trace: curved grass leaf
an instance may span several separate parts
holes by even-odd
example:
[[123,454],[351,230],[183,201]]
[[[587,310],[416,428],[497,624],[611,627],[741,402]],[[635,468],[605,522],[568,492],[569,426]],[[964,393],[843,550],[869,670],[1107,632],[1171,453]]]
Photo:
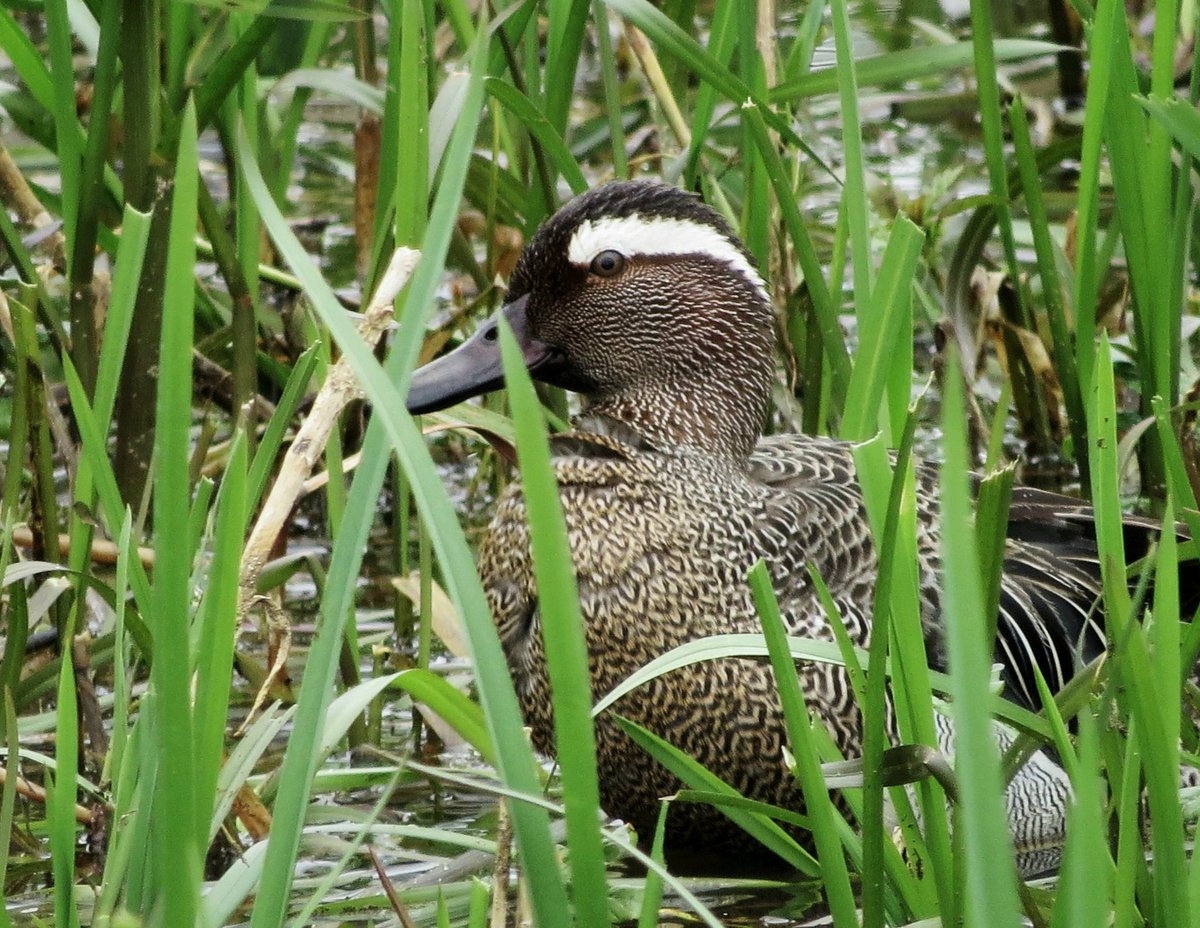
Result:
[[0,5],[0,44],[20,78],[30,97],[48,113],[54,112],[54,90],[50,73],[25,29],[17,24],[8,8]]
[[810,827],[808,817],[798,812],[763,802],[749,799],[743,796],[703,790],[686,789],[680,791],[672,798],[672,802],[694,802],[706,804],[716,807],[728,807],[762,815],[768,818],[806,829]]
[[212,805],[208,825],[208,837],[211,842],[225,825],[238,793],[254,773],[262,756],[271,746],[274,739],[294,715],[294,707],[281,708],[277,703],[265,708],[236,742],[221,767],[216,786],[215,800]]
[[335,98],[341,98],[362,108],[368,112],[382,115],[384,108],[384,92],[347,73],[326,68],[313,67],[293,69],[276,81],[271,90],[272,94],[291,93],[300,89],[317,91]]
[[[658,736],[629,720],[616,715],[615,720],[624,732],[659,763],[686,784],[697,790],[716,793],[736,800],[742,797],[737,791],[688,755]],[[760,812],[746,810],[732,803],[719,808],[727,817],[754,838],[789,864],[809,876],[816,876],[820,871],[819,865],[802,847],[775,822]]]
[[202,7],[212,7],[223,11],[234,10],[246,16],[265,16],[298,21],[325,22],[345,22],[360,21],[368,18],[368,14],[345,0],[181,0]]
[[[594,716],[609,708],[620,698],[649,681],[672,671],[701,661],[737,657],[768,657],[769,653],[762,634],[721,634],[698,639],[672,649],[649,662],[628,677],[595,703],[592,711]],[[1052,731],[1046,721],[1035,714],[1001,697],[990,693],[986,703],[990,713],[1000,720],[1022,731],[1031,733],[1046,741],[1052,739]],[[788,643],[792,659],[817,661],[845,666],[844,658],[837,644],[831,641],[789,636]],[[952,693],[952,684],[948,675],[929,670],[930,683],[935,691],[944,694]],[[854,651],[861,663],[867,663],[868,654],[859,648]],[[886,672],[891,676],[893,672],[890,662]]]
[[729,100],[739,105],[748,100],[758,105],[768,124],[792,144],[809,154],[817,164],[824,164],[796,134],[787,120],[751,91],[749,87],[728,68],[724,66],[667,16],[645,0],[605,0],[606,6],[619,13],[637,26],[659,45],[661,49],[684,64],[698,77],[709,83]]
[[1138,96],[1133,99],[1139,105],[1167,130],[1192,158],[1200,158],[1200,115],[1193,104],[1178,96],[1163,98],[1151,96]]
[[585,191],[589,185],[573,155],[547,116],[540,112],[528,97],[511,85],[498,78],[490,77],[484,81],[486,91],[518,118],[538,143],[576,195]]
[[[847,401],[842,428],[842,438],[862,441],[875,432],[885,411],[880,408],[885,388],[893,379],[893,362],[903,366],[905,383],[909,382],[911,363],[903,351],[896,351],[897,344],[911,344],[911,311],[908,296],[924,237],[920,229],[902,215],[894,222],[878,280],[878,288],[871,311],[865,313],[863,303],[859,303],[861,342],[847,389]],[[907,414],[908,398],[906,394],[899,406],[902,416]],[[904,332],[906,320],[910,331]]]
[[423,703],[447,721],[464,740],[480,753],[488,763],[495,764],[495,750],[481,709],[442,677],[425,669],[413,668],[393,677],[395,685],[405,690],[415,701]]

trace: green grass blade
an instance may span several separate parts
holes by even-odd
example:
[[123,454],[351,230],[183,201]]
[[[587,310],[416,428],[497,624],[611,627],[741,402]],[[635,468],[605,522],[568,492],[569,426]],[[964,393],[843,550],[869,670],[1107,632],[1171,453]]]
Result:
[[[693,115],[690,127],[691,139],[684,170],[684,184],[689,189],[694,189],[700,166],[700,160],[705,144],[708,139],[710,126],[717,102],[717,90],[711,83],[702,83],[697,92],[692,111]],[[708,52],[718,63],[728,67],[736,42],[736,31],[731,26],[733,14],[738,5],[736,0],[717,0],[712,14]]]
[[1071,778],[1074,797],[1071,809],[1058,890],[1051,919],[1051,928],[1075,928],[1079,926],[1101,926],[1109,923],[1112,901],[1113,863],[1108,851],[1103,814],[1104,806],[1095,721],[1089,714],[1080,718],[1078,741],[1078,773]]
[[[251,19],[248,26],[236,39],[224,55],[220,56],[195,89],[194,98],[198,126],[205,129],[210,125],[227,96],[238,86],[276,27],[279,21],[275,16],[259,15]],[[175,100],[176,106],[182,101]]]
[[847,0],[829,0],[836,49],[845,179],[843,207],[847,216],[852,260],[853,290],[857,316],[864,322],[876,311],[872,299],[875,273],[868,222],[869,211],[866,196],[864,160],[858,106],[858,88]]
[[[1137,65],[1133,59],[1127,21],[1117,16],[1111,39],[1113,46],[1113,71],[1105,123],[1105,138],[1133,300],[1133,316],[1138,337],[1135,341],[1137,369],[1142,385],[1143,411],[1148,411],[1150,398],[1156,394],[1175,404],[1180,345],[1179,306],[1170,304],[1171,293],[1177,290],[1169,272],[1180,267],[1175,250],[1187,247],[1186,240],[1174,240],[1170,193],[1171,152],[1165,132],[1157,121],[1148,121],[1135,96],[1140,86]],[[1140,447],[1140,461],[1143,481],[1152,494],[1160,494],[1164,476],[1156,434]]]
[[1145,922],[1137,910],[1135,895],[1137,884],[1145,875],[1144,823],[1141,816],[1141,794],[1142,754],[1130,746],[1137,734],[1136,721],[1130,726],[1126,739],[1112,735],[1104,740],[1118,745],[1124,750],[1123,763],[1120,755],[1105,754],[1104,761],[1107,771],[1118,834],[1117,838],[1116,877],[1114,885],[1114,924],[1130,925]]
[[581,193],[589,187],[576,160],[548,117],[542,114],[528,98],[513,86],[497,78],[488,77],[485,81],[485,87],[488,93],[518,118],[536,140],[559,173],[564,177],[574,193]]
[[172,787],[157,794],[154,808],[152,898],[167,924],[190,925],[194,921],[198,903],[205,830],[197,828],[192,760],[194,747],[191,702],[191,549],[180,541],[187,537],[191,492],[189,484],[193,302],[198,175],[195,110],[189,103],[184,112],[176,164],[166,271],[160,357],[161,370],[172,373],[159,379],[155,449],[157,468],[154,492],[155,565],[152,626],[157,646],[150,680],[156,694],[155,743],[160,755],[161,775]]
[[1052,744],[1058,752],[1062,765],[1073,782],[1082,774],[1077,754],[1055,696],[1051,691],[1041,671],[1035,667],[1034,674],[1038,692],[1045,713],[1054,733]]
[[1089,453],[1092,463],[1092,496],[1103,580],[1106,617],[1111,640],[1120,640],[1130,616],[1131,602],[1126,582],[1127,573],[1121,515],[1117,435],[1117,419],[1112,358],[1107,333],[1102,332],[1099,351],[1096,360],[1089,405]]
[[0,843],[0,879],[5,879],[9,869],[11,853],[11,842],[16,794],[16,789],[20,774],[20,751],[17,718],[11,689],[6,683],[0,691],[3,695],[4,727],[5,734],[4,741],[7,753],[4,767],[6,775],[4,784],[0,788]]
[[[1179,803],[1178,687],[1181,671],[1178,661],[1178,625],[1177,578],[1164,572],[1176,570],[1174,560],[1163,568],[1163,610],[1174,610],[1174,616],[1162,615],[1163,623],[1174,623],[1174,629],[1155,626],[1153,633],[1174,649],[1174,655],[1152,662],[1145,629],[1132,620],[1133,606],[1126,580],[1124,538],[1116,462],[1116,411],[1110,349],[1106,333],[1102,334],[1093,383],[1092,417],[1090,424],[1093,460],[1093,495],[1108,635],[1114,643],[1113,674],[1118,684],[1119,701],[1129,714],[1130,742],[1135,741],[1144,759],[1154,865],[1154,919],[1158,925],[1190,925],[1181,811]],[[1122,829],[1134,827],[1132,818],[1122,823]],[[1174,538],[1166,544],[1169,550],[1174,549]]]
[[[1115,23],[1126,14],[1120,4],[1110,2],[1101,4],[1089,34],[1089,71],[1080,160],[1076,254],[1073,305],[1078,308],[1096,305],[1104,269],[1097,263],[1096,240],[1100,200],[1099,195],[1101,170],[1104,166],[1102,149],[1113,70],[1113,57],[1119,42]],[[1094,321],[1076,321],[1076,362],[1081,394],[1085,404],[1090,393],[1094,354]]]
[[763,162],[796,252],[809,291],[820,332],[822,346],[831,371],[831,388],[836,408],[840,411],[844,407],[851,373],[851,365],[835,302],[824,276],[824,271],[809,233],[807,221],[801,212],[789,176],[770,136],[763,114],[756,105],[744,105],[742,111],[743,122],[751,129],[751,135]]
[[[973,45],[969,41],[944,45],[899,50],[882,55],[858,58],[855,63],[858,89],[888,84],[899,84],[970,66],[974,59]],[[840,66],[819,69],[781,83],[770,92],[771,101],[793,103],[804,99],[835,93],[840,89]],[[999,61],[1014,61],[1051,55],[1060,50],[1060,46],[1041,41],[1022,39],[1002,39],[994,43],[995,58]]]
[[807,816],[799,812],[763,802],[750,799],[737,795],[690,789],[685,789],[680,791],[673,797],[672,802],[698,802],[720,807],[733,808],[760,814],[772,820],[807,829],[809,828],[809,820]]
[[1200,113],[1184,98],[1177,96],[1161,98],[1149,97],[1135,97],[1135,102],[1153,117],[1155,121],[1162,125],[1192,158],[1200,159]]
[[[697,662],[732,657],[766,658],[769,654],[761,634],[723,634],[697,639],[677,647],[654,659],[632,674],[597,701],[593,709],[593,716],[612,706],[618,699],[654,678]],[[1019,730],[1033,734],[1044,741],[1053,738],[1052,728],[1039,716],[998,695],[989,694],[986,704],[989,713]],[[836,642],[791,636],[788,640],[793,660],[816,661],[847,666],[841,650]],[[951,677],[926,668],[930,690],[942,694],[950,694],[954,691]],[[869,654],[857,648],[854,653],[860,664],[868,660]],[[894,668],[888,664],[887,673],[894,675]]]
[[565,135],[569,110],[575,85],[575,79],[590,6],[589,0],[563,0],[549,5],[546,72],[544,80],[545,94],[545,111],[550,124],[558,135]]
[[[908,298],[916,265],[924,238],[919,228],[902,215],[894,223],[882,264],[871,311],[865,310],[862,300],[858,297],[861,341],[850,379],[841,434],[844,439],[862,440],[874,433],[881,421],[892,422],[895,416],[885,416],[881,406],[885,389],[893,377],[893,364],[903,366],[905,385],[911,378],[911,354],[896,350],[897,344],[911,344],[911,304]],[[900,402],[901,424],[907,415],[908,397],[907,390]],[[856,288],[869,282],[856,280]]]
[[[990,0],[973,0],[970,4],[975,71],[985,154],[992,194],[995,198],[995,206],[1010,279],[1015,282],[1020,280],[1009,200],[1008,177],[1003,148],[1004,132],[1002,120],[994,43],[994,28]],[[1022,317],[1026,328],[1031,328],[1023,310]],[[1018,302],[1021,298],[1019,286],[1016,291]]]
[[822,774],[812,730],[813,724],[787,643],[787,634],[765,564],[761,561],[750,571],[749,582],[768,647],[787,726],[789,741],[798,766],[796,771],[805,799],[806,811],[817,852],[824,890],[835,926],[845,928],[858,925],[857,910],[836,821],[839,815],[834,806]]
[[749,101],[759,107],[766,122],[792,144],[808,152],[808,147],[800,140],[786,119],[776,112],[727,67],[703,48],[666,15],[645,0],[605,0],[607,6],[632,22],[658,44],[660,49],[683,63],[699,78],[709,83],[729,100],[740,104]]
[[79,202],[75,209],[76,237],[70,244],[71,263],[69,268],[73,347],[77,362],[83,365],[85,381],[94,387],[95,367],[99,350],[96,337],[96,291],[94,286],[95,250],[98,236],[113,104],[117,83],[120,6],[119,0],[108,0],[100,5],[99,40],[92,83],[94,89],[79,179]]
[[[1025,111],[1024,102],[1019,96],[1008,109],[1010,123],[1030,227],[1033,235],[1043,299],[1050,327],[1055,371],[1062,389],[1081,480],[1085,484],[1089,482],[1086,433],[1086,418],[1069,326],[1041,184]],[[1080,337],[1090,337],[1089,331]]]
[[77,785],[79,722],[75,688],[74,662],[66,656],[60,662],[55,731],[57,747],[55,769],[48,793],[50,804],[47,815],[49,827],[54,893],[55,924],[67,928],[77,928],[80,922],[73,891],[75,879],[75,851],[77,840],[75,813]]
[[79,130],[76,112],[75,85],[71,44],[71,29],[66,0],[48,0],[46,7],[46,22],[49,42],[50,74],[53,91],[53,106],[51,111],[54,116],[57,168],[61,181],[63,222],[68,264],[72,261],[70,251],[76,240],[77,209],[79,204],[83,151],[83,140]]
[[[1164,269],[1163,256],[1175,256],[1187,250],[1187,235],[1176,236],[1176,224],[1159,219],[1173,214],[1172,194],[1174,165],[1171,134],[1167,126],[1154,119],[1142,122],[1148,135],[1147,156],[1144,164],[1146,201],[1135,204],[1143,219],[1148,247],[1147,257],[1153,260],[1140,271],[1153,295],[1151,304],[1145,310],[1138,324],[1152,347],[1147,353],[1149,363],[1141,372],[1151,385],[1144,408],[1148,409],[1148,396],[1159,395],[1173,405],[1178,399],[1178,374],[1180,357],[1179,302],[1172,303],[1172,295],[1179,292],[1171,272],[1182,271],[1183,261],[1170,260]],[[1175,84],[1175,51],[1179,21],[1178,4],[1176,0],[1158,5],[1154,22],[1150,94],[1162,100],[1170,96]],[[1137,105],[1139,99],[1133,95],[1125,105]],[[1131,265],[1131,271],[1136,274],[1139,269]]]
[[983,583],[983,605],[986,624],[985,639],[994,650],[1001,592],[1001,579],[1007,544],[1008,514],[1012,488],[1016,472],[1015,465],[1010,465],[985,476],[980,482],[976,503],[976,528],[980,559],[980,576]]
[[1178,542],[1175,527],[1174,503],[1169,498],[1163,517],[1163,529],[1160,535],[1155,567],[1153,613],[1150,634],[1156,681],[1159,691],[1158,703],[1163,711],[1163,732],[1175,732],[1180,730],[1181,716],[1180,700],[1173,698],[1179,686],[1191,676],[1191,669],[1181,666],[1180,644],[1181,640],[1181,616]]
[[810,73],[815,50],[820,38],[825,2],[810,3],[797,31],[783,68],[784,73],[787,77],[777,90],[785,86],[788,81],[794,81]]
[[55,113],[55,88],[48,69],[24,27],[17,24],[8,8],[0,6],[0,44],[33,100],[48,113]]
[[[743,145],[742,191],[740,231],[743,242],[758,267],[766,271],[770,268],[770,244],[772,236],[772,212],[767,179],[764,175],[762,157],[757,147],[750,143],[751,129],[744,123],[742,127]],[[759,100],[766,97],[765,69],[761,50],[757,44],[757,3],[738,3],[736,7],[735,29],[737,36],[737,64],[741,78]]]
[[500,342],[507,388],[516,430],[518,459],[528,520],[541,626],[553,702],[556,751],[562,783],[577,920],[586,925],[609,924],[605,865],[600,834],[599,796],[587,645],[565,522],[538,399],[510,328],[501,325]]
[[[652,870],[647,873],[643,889],[643,899],[638,921],[638,928],[655,928],[659,923],[659,909],[662,899],[662,878]],[[652,844],[651,858],[662,867],[664,859],[664,845],[667,815],[669,810],[669,803],[661,806]]]
[[1169,496],[1180,510],[1180,516],[1188,526],[1189,533],[1193,539],[1200,538],[1200,510],[1189,479],[1187,468],[1179,441],[1174,432],[1169,411],[1166,403],[1160,396],[1152,399],[1152,405],[1166,461],[1166,473],[1168,481]]
[[986,634],[983,591],[980,581],[978,547],[971,515],[972,503],[967,480],[968,466],[962,381],[956,363],[949,364],[945,379],[943,422],[945,463],[941,473],[941,506],[943,587],[943,611],[955,620],[946,623],[954,701],[956,767],[962,795],[958,827],[964,855],[965,887],[963,910],[966,925],[1017,926],[1019,909],[1004,803],[1000,765],[991,720],[987,711],[991,653]]
[[[883,785],[882,772],[884,752],[890,733],[886,730],[885,673],[888,644],[901,636],[893,630],[893,621],[900,621],[908,634],[911,624],[920,624],[921,609],[918,591],[914,475],[910,464],[917,417],[908,415],[893,468],[881,438],[854,446],[855,466],[879,556],[879,572],[872,608],[873,616],[866,692],[860,699],[864,722],[863,757],[864,768],[863,807],[859,817],[863,827],[863,925],[882,924],[885,885],[881,881],[889,841],[884,831]],[[921,699],[915,693],[910,701],[902,679],[893,689],[893,703],[897,716],[905,720],[899,730],[911,738],[921,729],[910,721],[920,714]],[[926,806],[944,802],[937,790],[921,789]],[[828,614],[835,606],[820,582],[819,591]],[[935,875],[940,867],[949,873],[943,861],[931,861]],[[941,818],[929,818],[931,829],[940,826]],[[831,617],[836,633],[840,624]]]
[[654,859],[623,839],[619,833],[606,832],[606,838],[610,843],[647,870],[659,876],[670,890],[687,904],[702,923],[712,928],[721,928],[721,923],[687,886],[684,881],[675,877],[664,867],[657,863]]
[[256,511],[266,489],[271,472],[277,461],[278,455],[288,428],[303,401],[319,359],[319,346],[314,344],[304,351],[294,363],[274,412],[257,444],[247,477],[248,491],[246,510],[247,516]]
[[615,59],[613,55],[609,16],[602,0],[592,0],[592,13],[595,23],[599,54],[599,63],[604,91],[605,107],[609,134],[613,176],[617,179],[628,179],[630,175],[625,149],[626,139],[622,120],[623,110]]
[[[387,145],[394,144],[396,173],[394,180],[395,220],[395,240],[397,244],[417,247],[423,237],[428,219],[429,187],[429,131],[428,38],[424,33],[422,4],[417,0],[403,0],[400,34],[397,121],[393,131],[385,131]],[[381,186],[386,175],[381,171]]]
[[1190,927],[1190,898],[1187,885],[1183,822],[1180,806],[1178,728],[1167,730],[1164,705],[1169,700],[1177,705],[1176,684],[1178,677],[1161,676],[1147,646],[1145,630],[1140,625],[1132,624],[1127,627],[1126,646],[1117,648],[1114,671],[1120,684],[1128,688],[1131,742],[1135,741],[1144,758],[1153,862],[1154,889],[1153,904],[1155,925]]
[[122,219],[122,232],[116,257],[97,375],[94,410],[101,432],[107,434],[118,387],[121,368],[132,323],[132,317],[151,225],[151,215],[127,206]]
[[113,686],[114,705],[112,721],[113,731],[109,755],[106,759],[106,774],[113,782],[113,795],[119,794],[118,774],[122,771],[124,759],[130,738],[129,723],[129,708],[132,701],[130,675],[127,669],[128,649],[126,636],[129,559],[132,531],[132,516],[127,510],[118,534],[119,542],[114,587],[115,598],[114,609]]
[[[122,502],[113,469],[107,457],[107,444],[93,414],[83,386],[68,357],[63,358],[63,372],[71,402],[72,413],[82,439],[83,453],[88,460],[97,493],[105,518],[110,526],[122,524],[127,509]],[[144,565],[137,556],[131,563],[131,584],[138,607],[143,616],[151,616],[154,611],[151,589]],[[152,658],[153,642],[148,635],[140,633],[143,628],[140,622],[131,626],[138,646],[147,661]]]
[[239,434],[223,476],[216,506],[212,559],[208,567],[206,587],[200,613],[199,646],[196,658],[195,743],[193,762],[195,766],[196,820],[207,828],[224,751],[237,620],[239,573],[247,515],[246,440]]
[[414,668],[403,672],[395,680],[395,685],[409,693],[413,700],[427,705],[447,722],[489,763],[495,764],[496,752],[491,740],[486,721],[479,706],[440,676],[422,668]]

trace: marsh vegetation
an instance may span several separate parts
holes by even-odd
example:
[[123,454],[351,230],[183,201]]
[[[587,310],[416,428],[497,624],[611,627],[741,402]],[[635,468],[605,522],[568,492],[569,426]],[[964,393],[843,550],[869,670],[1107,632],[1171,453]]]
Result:
[[[813,0],[805,6],[718,0],[475,3],[464,0],[24,0],[0,8],[0,434],[3,468],[0,848],[7,924],[336,925],[798,924],[817,911],[839,926],[902,924],[1189,926],[1200,919],[1200,869],[1190,851],[1198,800],[1176,774],[1197,765],[1199,627],[1178,597],[1200,537],[1200,329],[1195,160],[1200,154],[1195,0],[1019,3]],[[403,410],[410,373],[494,312],[523,241],[571,195],[608,179],[651,175],[699,192],[736,227],[767,281],[781,330],[772,428],[871,441],[860,463],[888,559],[872,654],[783,640],[764,599],[765,638],[782,667],[791,655],[861,665],[870,754],[863,769],[840,767],[821,731],[796,727],[798,776],[838,784],[805,792],[819,855],[782,845],[770,811],[738,803],[698,770],[683,801],[717,801],[797,867],[796,877],[682,876],[559,783],[592,778],[587,714],[551,769],[530,751],[471,553],[487,504],[512,477],[511,452],[564,425],[573,402],[558,390],[516,391],[415,420]],[[1110,633],[1108,652],[1034,714],[990,698],[985,674],[996,623],[990,588],[1012,478],[1075,492],[1093,503]],[[1005,756],[982,749],[957,766],[953,837],[942,783],[914,764],[916,813],[902,821],[903,853],[884,817],[883,669],[901,664],[915,673],[895,694],[914,744],[929,744],[933,714],[950,694],[975,737],[989,730],[988,706],[1021,734]],[[928,675],[903,553],[912,550],[912,448],[947,465],[946,530],[969,556],[946,567],[944,595],[960,607],[964,661]],[[996,790],[1021,755],[1049,744],[1070,776],[1074,795],[1061,870],[1037,882],[1018,879]],[[1127,564],[1120,519],[1132,509],[1168,527],[1148,557]],[[315,480],[272,498],[297,444],[322,449]],[[391,317],[377,292],[397,248],[417,249]],[[968,468],[990,475],[977,516],[965,488]]]

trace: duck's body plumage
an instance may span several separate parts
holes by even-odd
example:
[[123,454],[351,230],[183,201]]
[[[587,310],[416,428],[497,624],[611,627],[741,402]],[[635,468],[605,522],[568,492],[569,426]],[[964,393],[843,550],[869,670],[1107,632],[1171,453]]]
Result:
[[[743,465],[693,449],[664,452],[641,443],[624,444],[610,437],[604,432],[575,431],[552,442],[553,460],[577,579],[595,701],[653,659],[681,645],[705,636],[761,631],[745,576],[760,558],[768,565],[784,620],[792,635],[833,641],[833,633],[809,576],[810,565],[824,578],[854,644],[868,647],[878,562],[848,443],[798,434],[766,437]],[[659,677],[620,699],[612,710],[678,746],[749,797],[794,810],[803,806],[800,791],[785,762],[786,736],[771,668],[764,659],[725,659],[697,663]],[[554,754],[553,718],[522,489],[514,483],[502,496],[480,549],[479,566],[520,702],[538,751]],[[596,727],[602,805],[646,835],[651,834],[663,799],[682,785],[630,741],[606,715]],[[837,665],[812,662],[798,666],[805,697],[845,757],[861,754],[861,720],[845,670]],[[932,469],[921,469],[917,516],[920,589],[927,650],[934,666],[943,666],[943,632],[938,604],[936,511]],[[754,851],[753,842],[721,813],[704,804],[675,804],[669,822],[672,844]],[[1024,545],[1012,541],[1009,558],[1017,562],[1030,556]],[[1020,595],[1021,586],[1009,580],[1005,596]],[[1067,676],[1086,658],[1078,651]],[[1050,785],[1065,797],[1061,779]],[[1041,552],[1042,569],[1053,566]]]
[[[810,566],[824,579],[854,643],[869,645],[878,562],[849,443],[805,435],[762,436],[774,371],[772,310],[762,281],[735,235],[718,215],[688,194],[654,183],[616,183],[579,196],[542,226],[518,262],[503,311],[535,377],[582,393],[585,408],[572,433],[555,437],[551,446],[586,634],[593,695],[598,700],[649,661],[686,642],[717,634],[760,631],[746,576],[759,559],[766,563],[786,625],[793,635],[832,640],[832,631],[809,575]],[[1034,703],[1034,666],[1058,689],[1105,645],[1095,614],[1101,588],[1086,516],[1065,499],[1023,490],[1014,506],[1002,585],[997,653],[1011,698]],[[797,810],[803,801],[785,760],[786,736],[772,671],[764,659],[723,659],[692,664],[663,675],[622,697],[612,709],[683,749],[749,797]],[[522,488],[514,483],[501,497],[479,553],[479,568],[520,701],[538,750],[554,753],[552,709]],[[681,785],[629,740],[606,712],[597,721],[596,735],[602,805],[649,837],[663,799]],[[436,408],[501,384],[494,320],[452,354],[417,372],[409,403],[414,411]],[[1060,838],[1069,790],[1061,770],[1041,756],[1009,788],[1009,810],[1019,845],[1035,850]],[[926,651],[933,666],[943,668],[945,616],[939,605],[939,540],[935,470],[917,466],[917,568]],[[861,754],[862,721],[843,668],[806,661],[797,667],[806,700],[846,757]],[[752,843],[718,811],[704,804],[674,803],[668,817],[668,840],[675,845],[744,849]]]
[[[833,487],[815,471],[808,487],[798,472],[790,476],[797,486],[780,489],[781,465],[797,459],[786,454],[787,441],[773,441],[764,448],[765,482],[752,470],[692,450],[672,454],[604,442],[600,456],[588,453],[589,436],[575,435],[567,452],[553,458],[577,578],[595,700],[602,697],[640,667],[673,648],[704,636],[761,630],[745,577],[760,557],[769,564],[788,625],[795,634],[831,637],[804,564],[816,564],[836,590],[851,636],[865,645],[869,627],[859,603],[873,588],[874,555],[864,525],[851,517],[856,507],[852,486]],[[676,744],[748,796],[795,808],[801,797],[783,761],[784,734],[772,672],[767,661],[745,659],[701,662],[658,678],[621,699],[612,710]],[[481,547],[479,565],[521,704],[539,751],[554,753],[551,703],[521,489],[515,484],[500,498],[491,529]],[[642,835],[652,834],[661,799],[679,790],[679,783],[626,738],[608,716],[600,718],[596,733],[603,807],[630,821]],[[853,755],[858,744],[857,716],[843,671],[830,665],[804,665],[804,687],[841,747]],[[710,807],[687,803],[670,812],[674,842],[729,847],[747,843],[744,835]]]

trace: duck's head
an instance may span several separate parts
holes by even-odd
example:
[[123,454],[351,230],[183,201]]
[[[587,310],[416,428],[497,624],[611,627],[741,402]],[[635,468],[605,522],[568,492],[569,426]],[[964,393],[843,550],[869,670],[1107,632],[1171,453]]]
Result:
[[[589,418],[613,419],[659,446],[686,445],[737,458],[746,457],[759,439],[773,375],[773,314],[764,284],[747,252],[723,218],[692,195],[656,182],[615,182],[576,197],[540,227],[524,251],[512,275],[507,301],[499,313],[512,327],[532,377],[582,394]],[[407,404],[411,412],[428,412],[503,386],[496,316],[457,349],[415,372]]]

